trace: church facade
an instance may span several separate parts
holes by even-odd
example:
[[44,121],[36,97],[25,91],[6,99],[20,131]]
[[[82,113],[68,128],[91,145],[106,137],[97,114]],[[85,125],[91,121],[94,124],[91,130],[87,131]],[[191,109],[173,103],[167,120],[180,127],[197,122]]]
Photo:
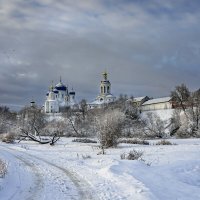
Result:
[[116,98],[113,94],[112,96],[111,89],[111,84],[109,80],[108,79],[108,74],[109,73],[105,72],[101,75],[103,75],[103,78],[100,83],[100,92],[98,96],[96,97],[95,101],[92,102],[88,104],[89,108],[100,108],[105,104],[107,104],[115,101],[116,99]]
[[52,82],[52,84],[49,89],[49,90],[46,95],[46,98],[44,108],[44,112],[47,113],[58,113],[62,111],[63,109],[68,107],[73,108],[76,106],[75,95],[75,91],[73,91],[73,89],[69,92],[67,86],[63,84],[61,79],[60,77],[60,82],[54,86]]

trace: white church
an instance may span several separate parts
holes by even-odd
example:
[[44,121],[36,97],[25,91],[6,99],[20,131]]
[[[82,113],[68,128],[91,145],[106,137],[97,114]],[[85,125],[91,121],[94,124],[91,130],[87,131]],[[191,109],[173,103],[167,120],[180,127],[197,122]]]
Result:
[[46,98],[44,108],[45,113],[58,113],[62,111],[62,109],[66,108],[68,107],[73,108],[76,106],[75,95],[75,91],[73,91],[73,89],[69,92],[67,86],[63,84],[61,79],[60,77],[60,82],[54,86],[52,82],[52,84],[49,89],[49,90],[46,95]]
[[102,74],[103,76],[103,80],[101,80],[100,85],[100,92],[98,96],[96,97],[95,101],[92,102],[88,104],[88,107],[92,109],[93,108],[100,108],[104,105],[115,101],[116,99],[116,97],[112,94],[111,93],[111,84],[109,80],[108,79],[108,73],[106,71]]

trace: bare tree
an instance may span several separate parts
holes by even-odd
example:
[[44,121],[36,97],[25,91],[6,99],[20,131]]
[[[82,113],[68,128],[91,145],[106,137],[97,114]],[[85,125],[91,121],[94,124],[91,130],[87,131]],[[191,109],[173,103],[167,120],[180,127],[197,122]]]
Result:
[[[41,112],[41,109],[36,106],[31,106],[33,107],[26,107],[20,111],[19,116],[19,122],[21,126],[21,132],[19,142],[23,140],[28,138],[28,139],[32,140],[41,144],[48,144],[53,145],[60,139],[60,135],[62,134],[58,128],[54,131],[53,132],[53,133],[49,131],[47,134],[47,128],[46,130],[44,129],[47,124],[48,124],[44,113]],[[44,138],[41,136],[46,135],[50,136],[48,138]]]
[[83,98],[80,102],[80,111],[82,114],[84,120],[85,118],[85,117],[87,110],[87,101],[84,99]]
[[200,127],[200,89],[192,93],[191,94],[190,101],[190,105],[187,110],[187,111],[189,118],[190,125],[192,136],[200,135],[198,134]]
[[141,123],[141,119],[139,109],[137,105],[132,103],[134,102],[130,99],[128,100],[126,100],[124,109],[123,111],[125,115],[125,120],[123,130],[123,136],[128,137],[141,137],[143,133],[143,123]]
[[137,107],[134,103],[133,105],[133,101],[130,99],[131,100],[127,100],[125,103],[124,114],[125,112],[126,118],[127,118],[131,120],[138,120],[140,118],[140,114],[139,112],[138,105]]
[[59,131],[55,132],[54,132],[52,136],[48,136],[50,137],[47,139],[42,138],[40,132],[35,128],[36,133],[37,131],[37,136],[32,134],[26,130],[22,129],[22,132],[20,136],[22,138],[19,141],[19,142],[27,138],[28,138],[33,141],[37,142],[41,144],[47,144],[54,145],[60,138],[60,133]]
[[84,137],[91,136],[94,131],[94,126],[95,114],[94,110],[89,110],[86,112],[84,112],[84,117],[83,114],[80,110],[77,110],[67,109],[66,112],[63,112],[63,116],[67,130],[65,131],[70,132],[72,132],[67,135],[79,137]]
[[181,115],[180,117],[181,110],[179,109],[175,109],[173,112],[172,116],[170,120],[171,120],[170,123],[170,128],[169,126],[170,130],[170,136],[171,136],[175,135],[177,131],[178,131],[181,126]]
[[179,124],[179,129],[177,125],[177,132],[178,136],[183,137],[195,136],[199,136],[199,132],[200,126],[199,128],[200,118],[200,90],[198,90],[194,92],[190,92],[188,88],[183,84],[181,86],[177,86],[175,90],[171,92],[173,102],[175,103],[175,107],[177,111],[182,110],[185,116],[186,117],[182,116],[181,117],[181,112],[179,111],[180,115],[180,116],[176,115],[174,118],[175,121],[180,121]]
[[195,122],[196,128],[197,129],[199,129],[200,127],[200,89],[196,91],[192,94],[193,104],[193,118]]
[[35,129],[40,130],[45,127],[45,126],[47,122],[44,113],[42,113],[40,108],[36,106],[32,107],[26,107],[21,110],[18,115],[19,117],[19,124],[21,128],[22,129],[27,131],[31,133],[32,134],[37,134],[37,131],[36,133]]
[[143,120],[143,121],[145,128],[146,131],[145,132],[146,136],[156,138],[154,137],[162,138],[166,136],[165,129],[166,131],[167,125],[166,127],[167,122],[162,120],[161,120],[159,116],[153,113],[149,112],[149,114],[148,112],[145,120]]
[[5,106],[1,106],[3,107],[0,106],[0,135],[1,133],[5,133],[11,131],[12,129],[16,124],[16,116],[17,116],[15,112],[11,112],[9,108]]
[[190,92],[186,85],[182,84],[180,86],[176,86],[175,88],[176,89],[171,92],[171,94],[172,100],[175,105],[175,107],[178,107],[182,109],[187,116],[186,111],[186,110],[189,104],[190,96]]

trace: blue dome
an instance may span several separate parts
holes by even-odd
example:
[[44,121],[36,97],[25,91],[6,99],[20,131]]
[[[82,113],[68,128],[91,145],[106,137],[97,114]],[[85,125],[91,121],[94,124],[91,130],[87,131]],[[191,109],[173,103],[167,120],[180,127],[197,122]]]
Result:
[[58,90],[66,91],[66,87],[64,86],[62,87],[56,87],[57,91]]
[[67,87],[61,82],[59,82],[55,87],[56,90],[60,90],[65,91],[67,90]]
[[68,93],[70,94],[68,95],[75,95],[75,92],[73,91]]
[[56,94],[58,94],[59,93],[57,89],[55,89],[52,91]]

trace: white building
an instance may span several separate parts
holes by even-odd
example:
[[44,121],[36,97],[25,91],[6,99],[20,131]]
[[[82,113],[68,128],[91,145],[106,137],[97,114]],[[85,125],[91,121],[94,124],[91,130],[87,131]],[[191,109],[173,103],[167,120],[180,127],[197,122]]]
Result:
[[171,102],[172,98],[170,97],[164,97],[162,98],[152,99],[145,102],[141,105],[141,110],[144,111],[159,110],[167,109],[171,109],[173,108],[172,101]]
[[45,103],[44,108],[45,113],[57,113],[61,112],[63,108],[69,107],[74,108],[76,105],[75,97],[75,93],[73,90],[73,88],[71,92],[68,92],[68,89],[62,82],[60,77],[60,81],[54,88],[53,83],[50,87],[50,90],[48,91],[46,95],[46,99]]
[[98,96],[96,97],[95,101],[92,102],[87,105],[91,108],[100,108],[105,104],[107,104],[115,101],[116,99],[116,97],[111,94],[111,84],[109,80],[108,81],[108,76],[107,72],[104,72],[103,75],[103,79],[100,83],[100,92]]

